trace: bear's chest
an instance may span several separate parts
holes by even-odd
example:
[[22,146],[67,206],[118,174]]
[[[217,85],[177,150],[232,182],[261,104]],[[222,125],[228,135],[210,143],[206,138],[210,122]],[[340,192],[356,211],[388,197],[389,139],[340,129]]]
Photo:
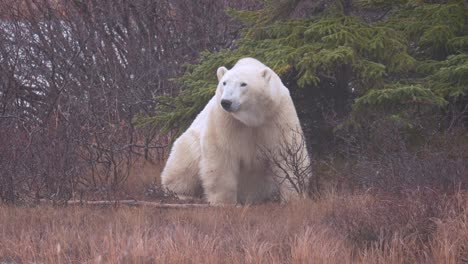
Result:
[[247,131],[240,131],[244,133],[237,133],[229,137],[230,143],[225,145],[226,147],[229,146],[228,151],[231,157],[231,159],[235,160],[234,162],[238,163],[241,169],[247,171],[256,170],[260,167],[264,167],[263,161],[264,159],[266,147],[265,139],[265,135],[257,131],[253,130]]

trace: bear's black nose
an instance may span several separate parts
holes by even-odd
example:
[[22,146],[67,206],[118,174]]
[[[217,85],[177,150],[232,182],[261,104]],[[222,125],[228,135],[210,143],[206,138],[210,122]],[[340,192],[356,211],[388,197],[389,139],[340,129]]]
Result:
[[225,99],[221,100],[221,104],[223,108],[227,111],[230,111],[230,108],[232,104],[232,101],[228,100],[223,100]]

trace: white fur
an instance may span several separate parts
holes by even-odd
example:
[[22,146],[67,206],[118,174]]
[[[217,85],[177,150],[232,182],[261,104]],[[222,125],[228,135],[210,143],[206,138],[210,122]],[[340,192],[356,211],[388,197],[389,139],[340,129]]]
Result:
[[[302,132],[296,112],[288,90],[283,84],[278,76],[269,68],[254,58],[243,58],[230,71],[221,66],[217,72],[219,83],[215,95],[196,118],[191,125],[175,142],[162,175],[162,184],[169,189],[180,195],[199,195],[203,192],[209,202],[213,204],[244,203],[258,202],[269,198],[278,191],[285,200],[289,199],[297,195],[287,183],[277,182],[265,158],[262,149],[275,149],[282,137],[292,141],[293,130]],[[223,99],[232,101],[233,112],[228,112],[220,106]],[[303,152],[308,152],[304,147]]]

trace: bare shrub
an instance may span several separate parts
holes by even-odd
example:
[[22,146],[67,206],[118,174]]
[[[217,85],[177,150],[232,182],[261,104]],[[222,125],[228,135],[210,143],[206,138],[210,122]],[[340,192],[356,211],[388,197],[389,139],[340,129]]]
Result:
[[18,123],[13,122],[9,124],[5,122],[0,140],[0,170],[2,171],[0,179],[0,198],[5,202],[15,203],[18,202],[31,202],[36,201],[41,198],[49,198],[55,200],[70,199],[77,185],[79,179],[85,172],[84,161],[76,159],[76,150],[79,146],[73,137],[74,135],[69,127],[60,126],[53,130],[35,129],[28,130],[27,128],[23,127],[19,129],[10,129],[9,125],[14,125]]
[[275,149],[268,148],[264,146],[260,146],[262,157],[268,163],[269,171],[274,177],[280,188],[284,188],[284,186],[301,197],[307,197],[310,193],[318,191],[318,180],[313,178],[312,177],[312,167],[307,148],[305,137],[300,127],[298,128],[286,128],[280,133],[276,147]]
[[155,115],[156,95],[175,95],[180,91],[171,80],[183,71],[183,65],[194,61],[201,50],[213,50],[230,46],[239,33],[240,23],[234,23],[224,12],[224,8],[231,7],[254,9],[259,6],[258,1],[250,0],[228,1],[206,0],[197,2],[185,0],[176,2],[167,0],[161,1],[140,0],[134,1],[111,1],[22,0],[18,1],[0,1],[0,124],[1,130],[0,139],[2,152],[0,158],[0,194],[3,201],[15,202],[26,197],[68,199],[75,194],[77,188],[86,191],[98,191],[107,196],[118,191],[131,174],[131,167],[138,159],[163,160],[169,139],[160,135],[155,128],[135,128],[131,120],[137,115]]

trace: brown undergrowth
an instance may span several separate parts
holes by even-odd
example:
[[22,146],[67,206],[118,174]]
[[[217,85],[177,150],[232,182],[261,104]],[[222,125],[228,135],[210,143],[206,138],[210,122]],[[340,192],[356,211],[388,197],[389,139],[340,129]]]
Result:
[[39,207],[0,207],[0,262],[17,263],[324,263],[461,263],[468,260],[468,194],[462,190],[451,196],[439,194],[427,188],[395,195],[388,195],[380,193],[340,194],[329,192],[319,200],[295,202],[287,205],[278,204],[238,207],[219,207],[184,209],[158,209],[147,207],[51,207],[43,205]]

